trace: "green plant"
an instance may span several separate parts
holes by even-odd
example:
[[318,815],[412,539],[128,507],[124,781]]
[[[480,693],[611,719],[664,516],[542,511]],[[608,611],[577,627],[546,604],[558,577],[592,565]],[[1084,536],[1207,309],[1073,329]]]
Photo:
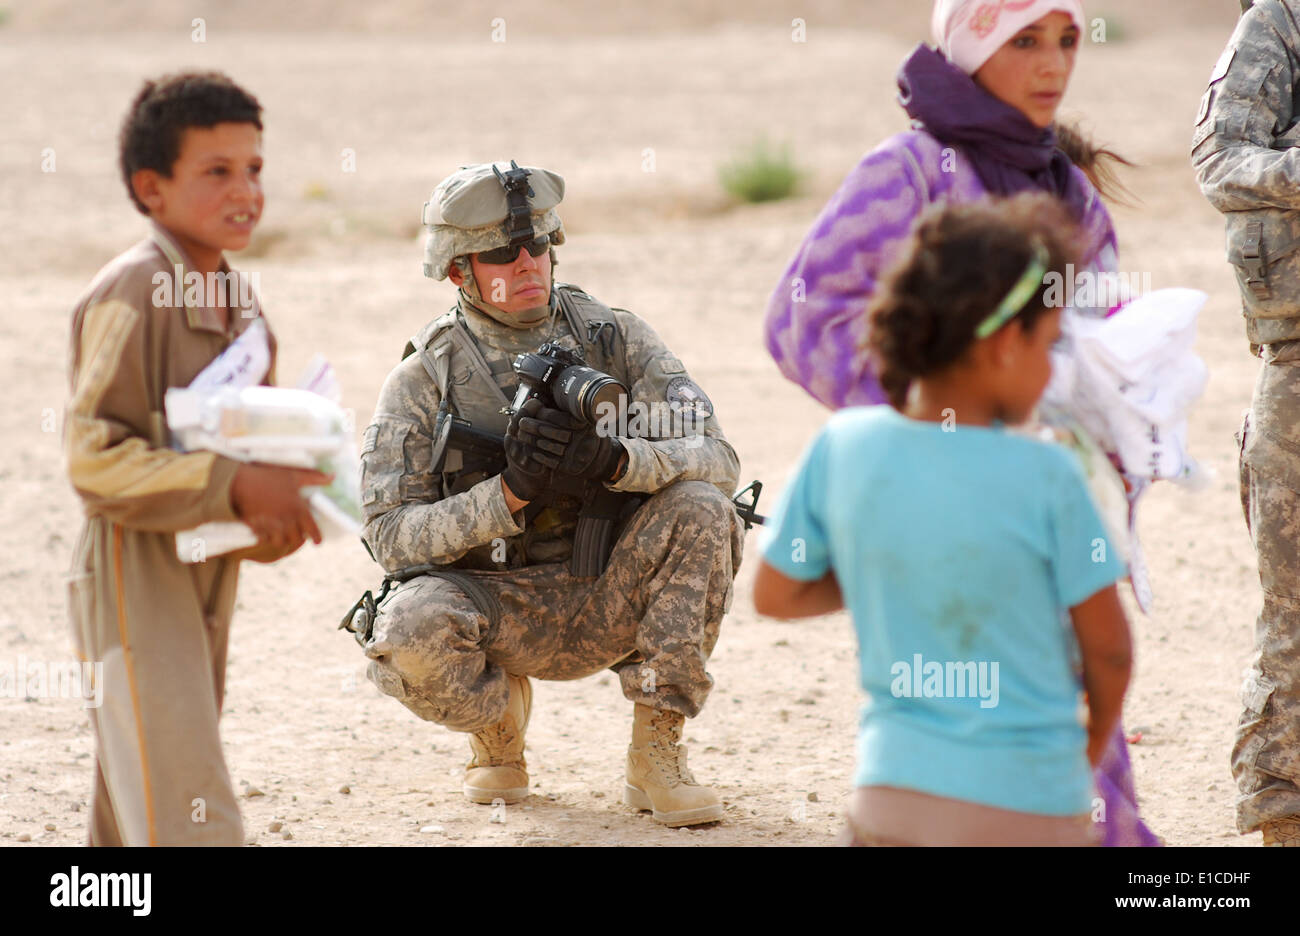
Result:
[[794,193],[802,174],[796,166],[788,143],[778,148],[772,147],[766,139],[758,139],[729,163],[719,168],[719,180],[724,189],[735,198],[748,203],[756,203],[783,199]]

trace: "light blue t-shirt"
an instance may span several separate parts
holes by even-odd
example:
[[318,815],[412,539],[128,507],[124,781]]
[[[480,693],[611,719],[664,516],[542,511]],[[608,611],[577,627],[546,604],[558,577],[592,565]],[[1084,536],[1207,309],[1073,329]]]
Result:
[[893,786],[1028,813],[1067,815],[1088,812],[1093,789],[1081,713],[1081,683],[1074,666],[1079,654],[1067,611],[1123,576],[1074,455],[1063,447],[991,428],[914,421],[885,406],[844,409],[833,416],[808,448],[762,537],[764,560],[787,577],[811,582],[833,568],[858,635],[862,686],[868,694],[858,736],[857,785]]

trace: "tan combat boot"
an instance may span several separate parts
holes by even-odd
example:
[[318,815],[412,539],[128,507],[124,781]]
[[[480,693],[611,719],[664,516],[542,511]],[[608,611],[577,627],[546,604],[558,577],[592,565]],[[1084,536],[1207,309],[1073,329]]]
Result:
[[628,750],[624,801],[628,805],[641,810],[653,810],[653,819],[671,827],[685,826],[718,821],[723,818],[723,808],[719,796],[712,790],[696,783],[686,766],[686,749],[679,744],[685,717],[673,711],[659,710],[636,703],[632,743]]
[[470,745],[473,756],[467,767],[463,789],[465,796],[472,802],[488,805],[500,800],[507,804],[517,803],[529,795],[529,782],[524,755],[525,731],[530,717],[531,699],[531,685],[526,677],[508,674],[509,698],[506,712],[501,721],[470,735]]
[[1300,819],[1287,818],[1266,823],[1262,826],[1263,838],[1263,845],[1267,847],[1300,847]]

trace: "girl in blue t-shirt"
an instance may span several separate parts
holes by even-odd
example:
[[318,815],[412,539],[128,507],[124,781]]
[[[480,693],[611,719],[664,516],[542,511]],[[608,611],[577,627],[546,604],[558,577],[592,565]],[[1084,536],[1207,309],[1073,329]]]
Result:
[[1002,428],[1028,420],[1051,375],[1050,348],[1061,336],[1060,309],[1049,307],[1052,284],[1077,256],[1074,228],[1055,199],[1034,193],[1004,201],[933,206],[919,221],[906,250],[870,306],[867,348],[893,406],[851,408],[836,413],[813,441],[766,531],[753,599],[758,612],[782,618],[813,616],[848,607],[858,636],[862,686],[867,693],[858,739],[856,790],[849,811],[850,838],[859,844],[1093,844],[1096,802],[1091,775],[1116,727],[1131,668],[1131,638],[1114,584],[1125,573],[1108,542],[1075,456],[1060,446]]

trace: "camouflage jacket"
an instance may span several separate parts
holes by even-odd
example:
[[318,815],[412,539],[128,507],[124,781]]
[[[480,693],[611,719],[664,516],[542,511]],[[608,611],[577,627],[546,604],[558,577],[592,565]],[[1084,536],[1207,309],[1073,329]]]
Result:
[[1226,216],[1228,260],[1235,268],[1242,295],[1248,335],[1253,348],[1300,339],[1300,176],[1300,83],[1300,0],[1264,0],[1245,13],[1213,71],[1199,110],[1192,145],[1192,159],[1203,194]]
[[[568,559],[578,504],[560,498],[538,514],[526,508],[511,515],[496,473],[459,492],[449,491],[448,477],[434,470],[434,447],[441,394],[418,354],[411,353],[390,373],[381,390],[373,420],[365,433],[360,460],[365,540],[376,560],[389,572],[427,563],[463,568],[501,569]],[[462,300],[455,309],[507,400],[517,384],[511,363],[517,354],[536,350],[546,340],[584,350],[592,366],[601,366],[631,389],[631,414],[673,398],[684,383],[698,392],[682,364],[644,320],[627,311],[599,306],[613,326],[595,342],[578,339],[563,314],[529,330],[501,325]],[[735,492],[740,464],[705,396],[710,415],[692,426],[684,420],[632,419],[617,433],[628,454],[627,470],[611,490],[652,493],[680,480],[710,481],[730,497]],[[476,425],[500,430],[500,406],[467,412],[455,389],[468,380],[473,358],[455,343],[449,345],[451,410]],[[551,299],[554,307],[560,289],[594,302],[577,288],[558,283]],[[412,343],[423,341],[431,330],[428,326]]]

